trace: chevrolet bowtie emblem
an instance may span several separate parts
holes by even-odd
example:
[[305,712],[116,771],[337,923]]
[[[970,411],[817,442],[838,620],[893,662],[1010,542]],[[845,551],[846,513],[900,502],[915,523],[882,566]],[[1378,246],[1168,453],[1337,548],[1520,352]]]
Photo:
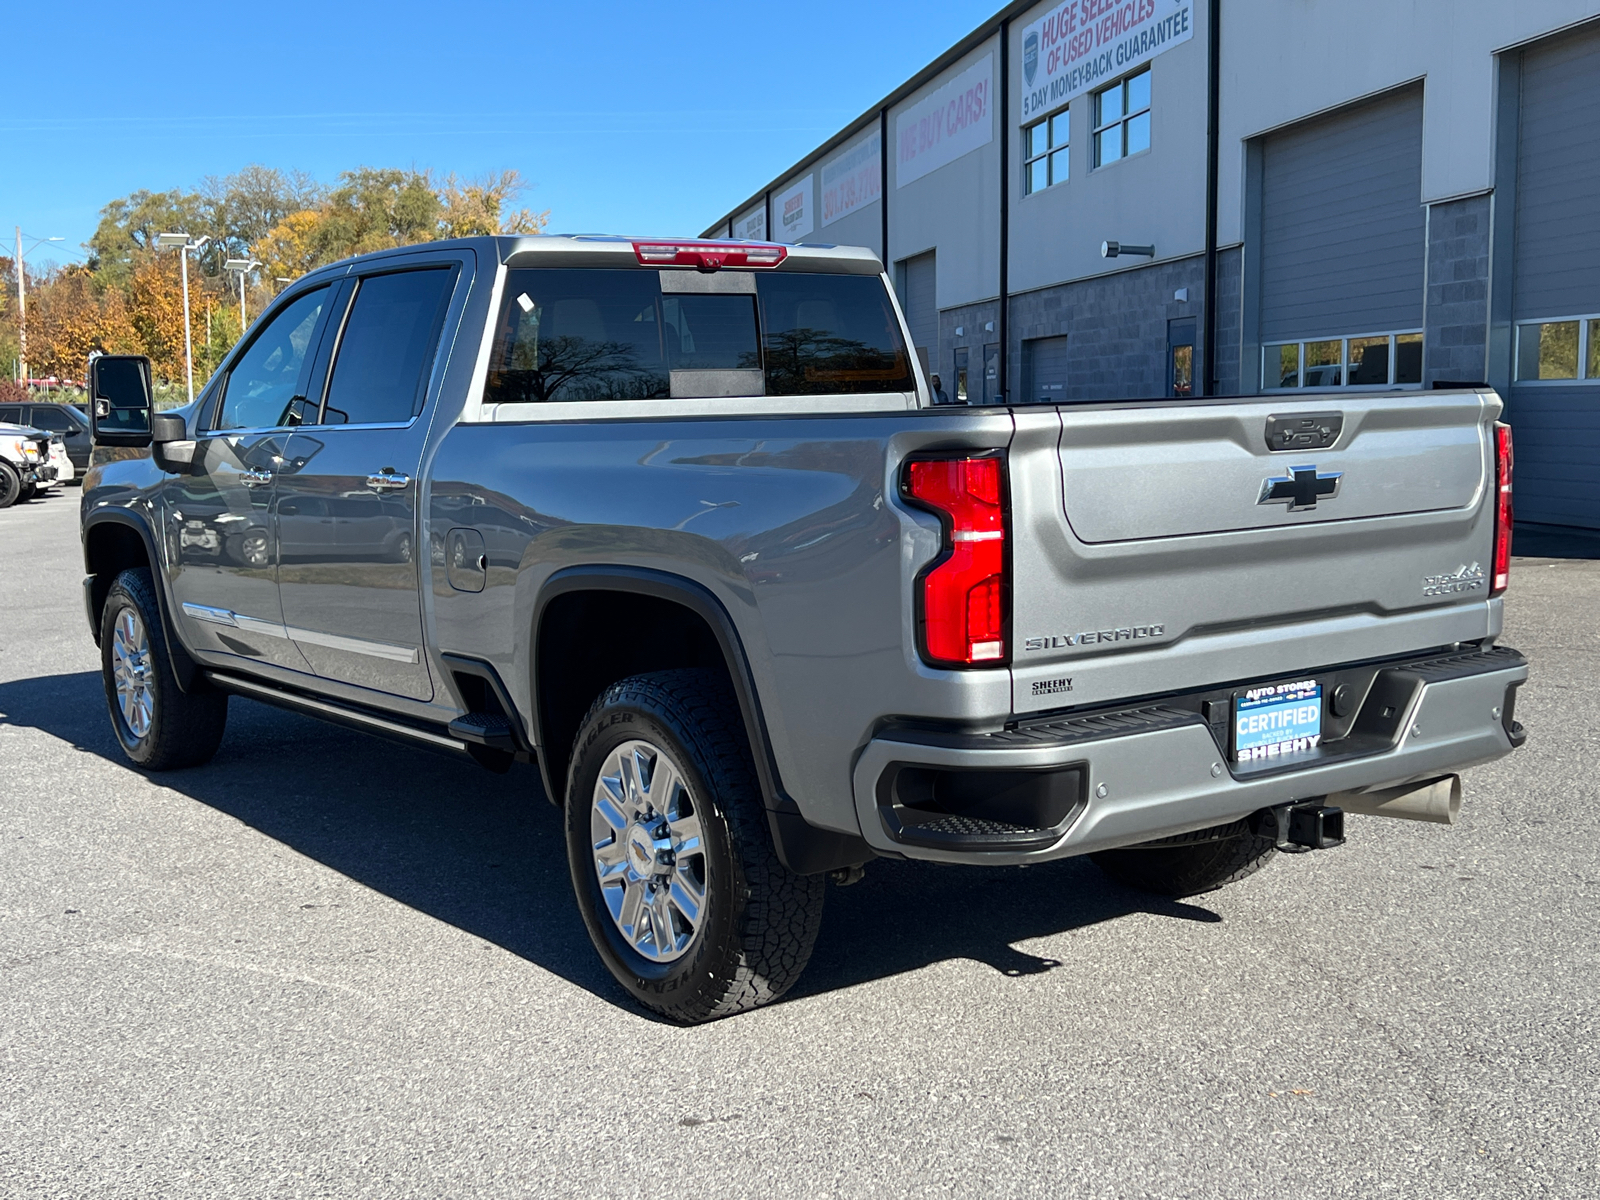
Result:
[[1292,466],[1287,476],[1268,478],[1262,482],[1258,504],[1286,503],[1290,512],[1314,509],[1320,499],[1333,499],[1338,493],[1342,472],[1319,473],[1314,465]]

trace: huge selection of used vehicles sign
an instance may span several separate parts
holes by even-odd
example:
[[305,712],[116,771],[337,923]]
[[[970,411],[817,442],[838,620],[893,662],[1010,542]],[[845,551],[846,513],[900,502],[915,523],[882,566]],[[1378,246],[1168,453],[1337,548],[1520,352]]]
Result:
[[1025,120],[1055,109],[1085,91],[1117,77],[1193,36],[1193,0],[1068,0],[1023,30],[1021,49],[1021,116]]

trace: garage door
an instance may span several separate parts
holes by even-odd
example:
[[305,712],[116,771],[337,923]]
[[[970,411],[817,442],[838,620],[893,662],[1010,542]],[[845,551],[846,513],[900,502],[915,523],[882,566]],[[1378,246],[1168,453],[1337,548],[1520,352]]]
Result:
[[915,349],[925,374],[933,372],[932,363],[937,361],[939,323],[936,283],[936,255],[932,251],[900,261],[897,273],[900,297]]
[[1523,53],[1518,153],[1516,238],[1512,292],[1517,344],[1514,350],[1515,380],[1508,401],[1508,418],[1515,431],[1517,456],[1516,498],[1519,521],[1600,528],[1600,500],[1595,493],[1595,476],[1600,467],[1600,198],[1600,30],[1591,28],[1545,42]]
[[1024,340],[1022,344],[1023,354],[1025,401],[1037,403],[1063,403],[1066,399],[1068,337],[1064,336]]
[[[1324,368],[1305,377],[1314,387],[1342,383],[1344,365],[1358,366],[1366,344],[1351,347],[1346,340],[1353,335],[1394,334],[1420,330],[1423,322],[1425,218],[1421,195],[1422,90],[1417,86],[1265,137],[1261,146],[1259,329],[1263,346],[1317,342],[1311,357]],[[1273,349],[1263,386],[1298,385],[1298,373]]]

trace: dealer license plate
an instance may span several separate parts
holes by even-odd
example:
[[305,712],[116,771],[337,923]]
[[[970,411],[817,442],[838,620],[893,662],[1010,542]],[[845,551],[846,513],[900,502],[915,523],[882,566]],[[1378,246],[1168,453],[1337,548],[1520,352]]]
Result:
[[1318,681],[1306,681],[1252,688],[1235,695],[1233,725],[1234,759],[1239,763],[1258,761],[1298,754],[1315,749],[1320,742],[1322,730],[1322,689]]

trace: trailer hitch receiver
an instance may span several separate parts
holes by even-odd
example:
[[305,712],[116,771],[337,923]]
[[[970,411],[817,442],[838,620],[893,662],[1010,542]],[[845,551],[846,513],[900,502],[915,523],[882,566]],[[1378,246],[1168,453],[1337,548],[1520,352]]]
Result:
[[1340,808],[1323,804],[1320,800],[1281,805],[1258,811],[1252,818],[1252,831],[1258,835],[1273,837],[1277,851],[1288,853],[1300,853],[1344,845],[1344,812]]

